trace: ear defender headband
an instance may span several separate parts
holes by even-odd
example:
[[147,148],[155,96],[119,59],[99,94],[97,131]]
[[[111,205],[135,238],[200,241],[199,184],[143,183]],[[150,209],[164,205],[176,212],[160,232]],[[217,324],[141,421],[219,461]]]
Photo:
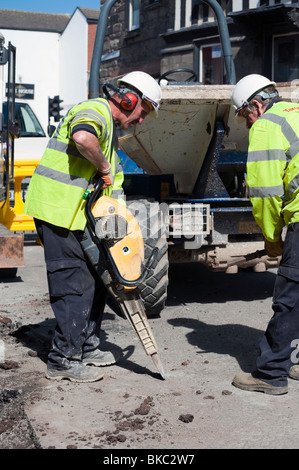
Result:
[[135,108],[138,102],[138,95],[130,91],[126,91],[116,87],[108,83],[106,83],[103,87],[103,91],[108,99],[110,98],[110,94],[108,90],[109,87],[111,89],[121,96],[121,100],[120,104],[121,108],[125,110],[125,111],[132,112]]
[[247,99],[247,100],[243,102],[241,106],[235,110],[235,116],[237,116],[240,112],[242,110],[249,105],[249,103],[254,96],[261,96],[262,100],[271,99],[277,97],[278,97],[278,91],[276,90],[272,93],[267,93],[262,90],[258,92],[256,92]]

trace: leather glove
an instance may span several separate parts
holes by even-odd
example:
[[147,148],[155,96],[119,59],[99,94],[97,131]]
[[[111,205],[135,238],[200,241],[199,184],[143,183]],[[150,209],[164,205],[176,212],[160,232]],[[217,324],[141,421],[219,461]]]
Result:
[[109,166],[107,169],[100,171],[99,172],[100,178],[102,179],[104,183],[102,187],[102,189],[105,189],[112,185],[112,182],[111,165],[109,162]]
[[109,187],[112,183],[110,177],[111,173],[107,174],[109,175],[101,175],[100,177],[103,181],[104,183],[102,187],[102,189],[105,189]]
[[277,257],[282,255],[283,247],[283,241],[280,239],[279,241],[271,242],[265,239],[265,243],[264,244],[267,255],[272,258]]

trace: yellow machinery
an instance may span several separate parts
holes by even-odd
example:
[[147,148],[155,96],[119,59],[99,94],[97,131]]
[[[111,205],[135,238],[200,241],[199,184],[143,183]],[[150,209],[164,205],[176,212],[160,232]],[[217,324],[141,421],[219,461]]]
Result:
[[2,224],[11,231],[35,231],[35,225],[32,217],[23,214],[24,202],[22,196],[22,182],[27,177],[31,177],[39,161],[37,160],[14,160],[14,201],[12,206],[10,203],[10,195],[8,190],[5,203],[0,211],[0,224]]

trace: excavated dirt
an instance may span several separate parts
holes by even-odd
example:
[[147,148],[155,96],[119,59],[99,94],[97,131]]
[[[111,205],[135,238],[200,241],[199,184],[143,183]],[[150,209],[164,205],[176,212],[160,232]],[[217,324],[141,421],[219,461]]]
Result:
[[241,370],[249,371],[253,369],[259,341],[271,315],[271,301],[275,272],[254,274],[245,272],[232,275],[208,272],[202,265],[173,265],[170,270],[170,284],[167,305],[161,317],[149,319],[159,350],[159,354],[167,378],[163,380],[150,357],[146,354],[129,324],[117,311],[111,300],[105,310],[102,338],[103,349],[115,348],[121,355],[121,360],[115,365],[103,368],[104,378],[98,382],[82,384],[65,381],[50,380],[45,377],[46,361],[55,324],[48,298],[46,276],[42,248],[33,241],[25,241],[25,267],[19,268],[16,278],[0,278],[0,449],[98,449],[97,463],[125,463],[121,461],[110,462],[119,450],[125,455],[132,455],[140,449],[146,455],[165,452],[177,456],[181,451],[187,459],[201,449],[220,449],[295,448],[299,446],[298,428],[299,414],[297,400],[299,383],[290,380],[288,395],[272,396],[241,391],[230,385],[234,375]]

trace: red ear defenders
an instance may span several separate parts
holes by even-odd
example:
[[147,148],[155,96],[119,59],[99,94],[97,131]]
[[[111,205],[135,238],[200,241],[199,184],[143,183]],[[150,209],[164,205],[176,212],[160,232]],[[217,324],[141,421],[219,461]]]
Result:
[[135,108],[138,102],[138,96],[131,92],[126,92],[128,93],[125,93],[120,104],[120,105],[124,110],[129,111],[133,111]]
[[107,83],[103,86],[103,90],[107,98],[111,97],[107,88],[110,88],[120,95],[122,99],[121,98],[120,107],[126,111],[132,112],[135,108],[138,102],[138,95],[130,91],[126,91],[126,92],[119,88],[115,87],[112,85],[108,83]]

